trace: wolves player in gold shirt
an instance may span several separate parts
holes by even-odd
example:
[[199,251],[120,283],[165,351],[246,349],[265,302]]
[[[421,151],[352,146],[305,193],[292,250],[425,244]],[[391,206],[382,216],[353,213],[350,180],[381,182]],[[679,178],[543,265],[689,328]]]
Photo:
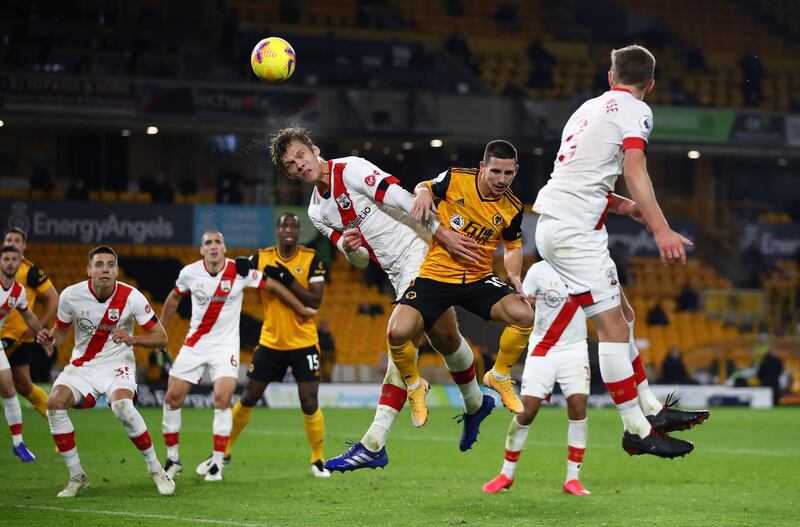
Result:
[[[27,326],[18,312],[14,310],[9,315],[0,335],[10,364],[15,388],[17,392],[24,396],[43,417],[47,417],[46,411],[47,393],[37,385],[32,383],[29,364],[32,351],[42,349],[34,340],[34,336]],[[3,246],[13,246],[19,250],[22,261],[16,275],[16,280],[25,288],[29,309],[33,310],[37,298],[41,305],[39,320],[42,327],[46,326],[56,313],[59,296],[54,286],[43,270],[24,257],[24,252],[27,247],[27,235],[24,230],[14,227],[5,231]]]
[[[270,382],[281,382],[290,366],[296,380],[306,433],[311,449],[311,473],[317,477],[328,477],[331,473],[323,467],[324,418],[318,403],[318,393],[320,378],[319,349],[317,329],[312,318],[300,323],[293,311],[274,299],[272,294],[261,291],[264,317],[259,344],[254,353],[243,395],[233,408],[233,425],[224,460],[229,463],[233,444],[249,421],[253,409]],[[270,278],[278,279],[307,307],[318,309],[322,302],[326,268],[313,249],[298,245],[301,229],[299,218],[295,214],[286,212],[279,216],[276,229],[277,245],[260,250],[251,257],[251,266],[261,271]]]
[[[412,338],[423,329],[427,330],[452,306],[458,305],[486,319],[505,322],[507,326],[500,339],[500,348],[495,366],[484,377],[484,383],[499,393],[506,407],[514,413],[521,413],[524,407],[514,391],[509,371],[527,345],[534,321],[533,310],[525,299],[520,278],[522,262],[521,241],[522,205],[509,188],[518,170],[516,149],[508,141],[494,140],[487,145],[479,169],[451,168],[434,179],[417,184],[412,215],[419,220],[427,221],[429,214],[436,213],[441,224],[478,242],[478,262],[469,262],[453,256],[434,240],[416,279],[400,300],[390,319],[387,334],[392,360],[405,379],[409,399],[416,399],[419,415],[417,421],[424,424],[427,414],[424,399],[429,384],[419,376]],[[505,247],[504,262],[508,284],[503,282],[492,271],[493,254],[501,240]]]

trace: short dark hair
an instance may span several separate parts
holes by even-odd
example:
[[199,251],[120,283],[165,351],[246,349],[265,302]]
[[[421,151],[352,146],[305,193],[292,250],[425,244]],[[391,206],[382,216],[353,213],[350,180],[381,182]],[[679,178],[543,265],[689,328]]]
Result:
[[642,46],[634,44],[620,49],[615,49],[611,51],[611,70],[614,75],[616,81],[621,84],[633,86],[639,89],[644,89],[649,82],[654,78],[655,59],[651,52]]
[[12,245],[6,245],[2,247],[2,250],[0,250],[0,254],[3,254],[9,252],[14,252],[18,254],[19,256],[22,252],[16,247]]
[[271,161],[277,170],[282,174],[286,173],[282,160],[290,144],[295,141],[299,141],[305,145],[310,149],[313,147],[314,143],[308,131],[299,127],[289,127],[280,130],[271,136],[269,149]]
[[11,233],[15,233],[20,235],[25,243],[27,243],[27,233],[22,229],[18,227],[11,227],[4,232],[3,238],[5,239],[6,236]]
[[282,213],[277,217],[276,223],[276,227],[279,227],[282,221],[285,216],[292,216],[298,220],[299,223],[299,219],[298,215],[293,212],[287,211]]
[[114,259],[118,262],[118,257],[115,251],[109,246],[103,245],[96,247],[89,252],[89,263],[95,255],[100,254],[109,254],[113,255]]
[[487,145],[484,152],[483,159],[484,164],[488,164],[492,156],[499,159],[512,159],[517,163],[517,150],[510,142],[498,139],[490,142]]

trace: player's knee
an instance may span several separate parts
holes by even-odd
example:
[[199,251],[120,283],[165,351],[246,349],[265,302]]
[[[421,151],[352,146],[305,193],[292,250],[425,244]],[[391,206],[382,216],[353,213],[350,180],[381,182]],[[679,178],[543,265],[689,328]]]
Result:
[[529,305],[521,303],[518,307],[510,312],[510,325],[512,325],[523,328],[529,328],[533,326],[534,322],[534,314],[532,309]]
[[219,394],[214,393],[214,405],[215,409],[223,410],[231,407],[231,394],[227,393]]
[[431,335],[429,336],[431,345],[435,350],[444,355],[449,355],[455,352],[459,347],[461,343],[461,336],[457,333],[453,334],[445,334]]
[[241,405],[245,407],[254,407],[257,403],[261,396],[261,394],[257,394],[251,391],[245,390],[240,399]]
[[124,420],[127,418],[127,414],[134,409],[133,402],[131,399],[120,399],[111,403],[111,407],[112,411],[120,420]]
[[538,412],[538,408],[533,407],[525,407],[521,414],[517,414],[516,419],[519,424],[523,426],[528,426],[532,423],[536,416]]
[[17,393],[14,389],[13,385],[10,383],[7,385],[0,386],[0,396],[7,399],[8,398],[12,397]]
[[390,324],[387,330],[387,340],[390,346],[395,346],[395,347],[403,345],[410,338],[406,331],[396,325],[390,323]]
[[582,420],[586,418],[586,408],[587,398],[584,396],[577,395],[567,398],[567,406],[568,416],[570,420]]
[[307,397],[301,398],[300,405],[301,403],[301,409],[304,414],[309,415],[314,414],[318,408],[318,404],[317,397],[309,396]]
[[172,391],[168,389],[168,390],[164,397],[164,404],[168,405],[173,410],[181,408],[183,404],[183,398],[178,396],[177,394]]

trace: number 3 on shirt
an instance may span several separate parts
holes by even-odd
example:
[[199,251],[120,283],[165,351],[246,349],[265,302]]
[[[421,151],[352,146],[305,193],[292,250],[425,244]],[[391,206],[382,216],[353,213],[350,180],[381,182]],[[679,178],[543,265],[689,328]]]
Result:
[[310,370],[315,371],[319,369],[319,359],[317,354],[310,354],[306,356],[306,357],[308,361]]

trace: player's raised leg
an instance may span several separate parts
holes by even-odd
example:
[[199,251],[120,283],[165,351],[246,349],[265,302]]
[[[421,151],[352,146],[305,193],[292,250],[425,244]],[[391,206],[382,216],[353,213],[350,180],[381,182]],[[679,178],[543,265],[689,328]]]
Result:
[[490,396],[482,394],[476,378],[474,356],[472,350],[464,337],[459,333],[454,309],[449,308],[426,333],[433,348],[442,355],[447,369],[459,389],[465,407],[465,411],[460,419],[463,424],[462,434],[459,444],[460,451],[469,450],[477,440],[481,423],[494,409],[494,399]]
[[181,410],[186,396],[190,391],[193,384],[171,374],[168,381],[168,386],[163,405],[162,426],[162,432],[167,451],[164,469],[172,479],[183,470],[179,452],[179,438],[181,426]]
[[117,388],[112,391],[110,396],[111,408],[114,414],[123,425],[131,441],[135,445],[142,455],[152,479],[155,483],[159,493],[166,496],[174,494],[175,483],[160,465],[153,447],[151,437],[142,416],[135,407],[133,401],[134,392],[126,388]]
[[387,330],[387,339],[391,358],[401,375],[406,385],[408,401],[411,408],[412,422],[416,427],[422,427],[428,420],[428,411],[425,401],[425,396],[429,390],[429,386],[426,380],[421,378],[417,366],[417,350],[412,340],[419,335],[423,329],[423,319],[418,310],[406,305],[398,304],[390,317]]
[[484,375],[484,384],[500,394],[504,404],[509,410],[515,413],[520,413],[524,410],[522,403],[514,390],[512,381],[510,377],[510,371],[523,351],[527,348],[529,338],[533,328],[534,317],[532,308],[527,302],[516,295],[508,294],[491,307],[491,319],[505,322],[507,326],[501,335],[498,355],[494,367]]
[[69,472],[70,478],[65,488],[56,495],[60,498],[74,497],[89,487],[89,479],[81,465],[75,441],[74,428],[68,414],[67,409],[75,405],[76,401],[75,393],[81,397],[78,391],[61,384],[56,384],[51,391],[47,403],[48,420],[51,433],[58,450],[64,460]]
[[[0,346],[0,377],[0,395],[3,399],[4,410],[5,418],[8,424],[12,439],[12,452],[23,462],[33,462],[36,458],[28,449],[23,441],[22,413],[17,394],[14,388],[11,371],[7,366],[8,363],[2,350],[2,346]],[[6,367],[2,368],[4,360]]]
[[[651,426],[639,405],[635,377],[629,354],[629,328],[618,305],[599,312],[587,311],[598,333],[599,343],[598,350],[601,374],[607,389],[619,411],[624,425],[623,448],[631,455],[649,454],[670,458],[688,454],[694,448],[691,443],[663,435],[652,433]],[[604,308],[601,302],[590,306],[596,310]]]
[[527,440],[529,429],[539,409],[542,398],[525,395],[522,400],[523,404],[523,412],[513,416],[509,425],[505,442],[505,454],[501,473],[483,486],[483,491],[487,493],[497,493],[512,486],[514,479],[516,467],[522,450]]
[[677,401],[673,402],[668,398],[664,405],[657,399],[651,390],[639,351],[635,341],[634,332],[634,325],[635,317],[634,312],[621,289],[621,303],[623,314],[629,327],[629,354],[635,377],[640,406],[655,431],[660,433],[664,433],[681,430],[686,430],[707,420],[710,415],[707,410],[691,411],[677,409],[672,407]]
[[353,444],[342,454],[325,461],[324,466],[328,471],[346,472],[363,468],[384,468],[389,461],[385,446],[387,438],[393,424],[406,401],[407,396],[405,384],[399,372],[390,357],[388,363],[377,408],[372,422],[360,442]]
[[586,447],[588,435],[588,420],[586,414],[588,395],[584,394],[572,394],[567,397],[567,407],[569,420],[568,429],[568,453],[566,477],[563,489],[564,493],[576,495],[587,495],[591,494],[588,490],[584,489],[579,480],[579,474]]

